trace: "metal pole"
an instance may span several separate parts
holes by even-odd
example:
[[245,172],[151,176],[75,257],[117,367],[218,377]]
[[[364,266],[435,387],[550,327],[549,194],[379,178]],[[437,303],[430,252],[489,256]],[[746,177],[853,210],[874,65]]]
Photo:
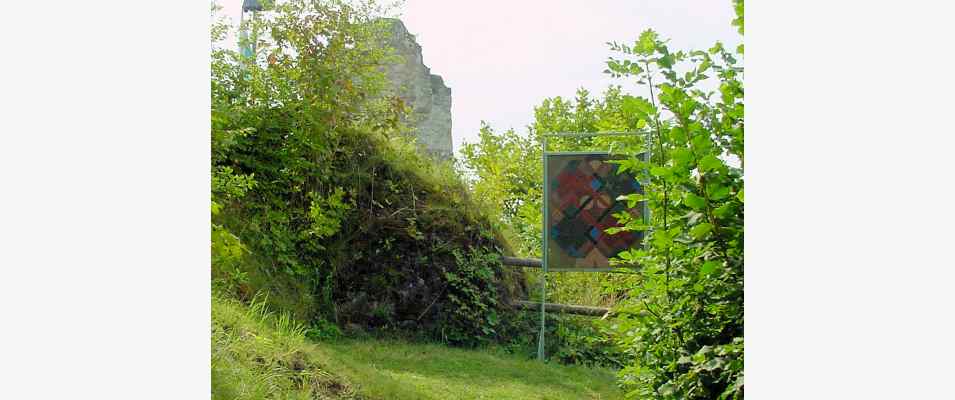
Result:
[[247,32],[244,25],[244,16],[245,12],[243,9],[240,13],[239,36],[238,44],[239,48],[239,55],[245,56],[246,54],[244,41],[246,40],[247,36]]
[[547,206],[548,176],[546,152],[547,152],[547,136],[542,137],[542,169],[543,173],[542,186],[542,262],[541,285],[541,305],[540,309],[541,313],[539,338],[538,345],[538,359],[544,361],[544,345],[546,310],[545,312],[546,292],[547,262],[548,241],[547,222],[548,213]]
[[254,63],[256,58],[257,52],[257,11],[253,10],[252,13],[252,53],[252,57]]
[[542,135],[545,137],[576,137],[580,138],[585,137],[608,136],[634,136],[640,133],[638,132],[557,132],[555,133],[547,133]]
[[253,32],[253,43],[251,47],[247,45],[248,38],[248,31],[244,23],[244,16],[246,12],[251,11],[252,13],[252,24],[254,29],[257,15],[256,12],[263,10],[262,5],[256,0],[243,0],[240,15],[240,29],[239,33],[240,37],[239,41],[240,43],[239,48],[240,54],[244,57],[254,59],[254,54],[256,50],[257,32]]

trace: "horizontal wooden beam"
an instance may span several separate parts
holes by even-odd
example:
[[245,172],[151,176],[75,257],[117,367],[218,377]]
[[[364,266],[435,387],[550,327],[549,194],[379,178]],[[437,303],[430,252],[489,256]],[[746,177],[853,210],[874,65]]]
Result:
[[582,137],[605,136],[637,136],[642,133],[636,132],[559,132],[557,133],[546,133],[542,136],[549,137]]
[[521,267],[542,268],[542,262],[540,259],[522,258],[502,256],[501,261],[503,265]]
[[[553,269],[547,272],[598,272],[621,273],[632,273],[634,268],[638,267],[638,265],[631,265],[619,264],[612,267],[585,267]],[[542,260],[538,259],[501,256],[500,259],[502,265],[515,267],[542,268]]]
[[[558,304],[552,303],[544,303],[545,311],[550,312],[560,312],[579,315],[598,316],[604,316],[612,311],[608,308],[587,306]],[[520,300],[512,301],[512,307],[525,310],[540,310],[540,303]]]

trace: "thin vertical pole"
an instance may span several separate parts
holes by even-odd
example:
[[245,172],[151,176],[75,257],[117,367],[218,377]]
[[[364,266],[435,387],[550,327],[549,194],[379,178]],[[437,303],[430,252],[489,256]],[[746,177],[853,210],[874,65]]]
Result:
[[547,223],[548,211],[547,207],[548,177],[547,159],[546,155],[547,147],[547,136],[542,137],[542,162],[543,166],[542,193],[542,262],[541,285],[541,307],[540,330],[538,344],[538,359],[542,361],[544,360],[545,321],[546,317],[545,307],[546,295],[546,283],[548,263],[548,240]]
[[239,36],[238,44],[239,50],[239,55],[245,56],[246,54],[244,41],[247,39],[247,32],[244,25],[244,15],[245,11],[243,9],[240,13]]
[[257,11],[253,10],[252,13],[252,57],[254,61],[256,59],[257,51],[257,41],[258,37],[257,24]]

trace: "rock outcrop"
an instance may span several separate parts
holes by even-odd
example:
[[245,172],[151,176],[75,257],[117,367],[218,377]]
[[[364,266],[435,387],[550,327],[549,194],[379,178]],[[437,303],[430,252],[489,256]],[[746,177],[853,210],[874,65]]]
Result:
[[387,19],[390,25],[390,33],[388,37],[388,45],[394,48],[401,60],[386,69],[386,74],[391,82],[393,91],[413,110],[410,124],[413,128],[419,144],[426,152],[439,159],[449,159],[452,155],[451,116],[451,89],[445,85],[441,77],[431,73],[429,68],[423,63],[421,47],[399,19]]

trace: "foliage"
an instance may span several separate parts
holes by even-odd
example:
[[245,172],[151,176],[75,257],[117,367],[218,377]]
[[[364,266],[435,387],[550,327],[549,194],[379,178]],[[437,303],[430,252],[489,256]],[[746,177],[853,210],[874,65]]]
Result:
[[[231,274],[222,274],[228,293],[247,300],[253,292],[269,292],[269,304],[313,325],[307,333],[318,340],[341,335],[334,326],[357,325],[379,329],[398,328],[418,331],[457,344],[475,344],[500,336],[486,318],[501,318],[493,312],[524,289],[520,275],[489,263],[489,257],[507,247],[482,208],[472,201],[463,183],[451,167],[421,154],[403,121],[408,108],[388,93],[382,67],[393,60],[392,51],[383,45],[388,23],[378,18],[385,12],[371,2],[289,0],[266,4],[266,10],[245,23],[251,37],[242,44],[253,50],[251,58],[214,43],[212,62],[212,167],[216,181],[242,188],[243,196],[220,197],[213,223],[234,234],[245,250],[234,255]],[[223,39],[230,27],[215,25],[212,40]]]
[[549,331],[548,340],[544,343],[548,346],[547,353],[560,362],[570,364],[611,367],[618,369],[626,364],[626,356],[612,339],[609,322],[581,316],[556,314],[548,316]]
[[310,193],[310,201],[308,215],[311,221],[311,226],[308,232],[315,237],[320,239],[332,236],[339,231],[342,221],[351,205],[342,201],[345,192],[339,187],[336,187],[334,191],[328,196],[324,197],[314,192]]
[[456,260],[456,269],[444,272],[447,283],[448,310],[445,314],[448,319],[441,324],[443,333],[451,343],[475,344],[485,342],[496,335],[500,319],[499,312],[503,312],[505,304],[500,304],[494,292],[495,288],[488,283],[493,282],[495,270],[501,270],[499,252],[470,252],[466,254],[457,248],[451,251]]
[[[247,283],[247,274],[239,268],[240,260],[248,251],[236,235],[220,224],[213,222],[211,226],[211,258],[214,288],[233,292],[237,289],[236,285],[243,285]],[[211,212],[213,219],[221,212],[224,202],[234,201],[243,197],[256,184],[252,175],[236,174],[230,167],[219,167],[212,170],[211,194]],[[245,132],[216,131],[212,135],[219,138],[215,143],[219,151],[231,143],[228,139]]]
[[309,328],[305,330],[305,335],[309,340],[316,341],[321,341],[337,339],[343,337],[343,332],[338,326],[331,322],[324,319],[319,319],[313,322]]
[[[630,138],[549,138],[549,151],[601,149],[632,156],[649,150],[650,162],[631,157],[621,163],[621,171],[631,171],[646,183],[647,195],[626,197],[630,207],[645,199],[651,210],[650,224],[616,215],[625,227],[607,232],[647,230],[647,248],[622,252],[618,261],[642,265],[634,274],[607,275],[558,274],[549,286],[549,300],[574,303],[597,302],[614,306],[617,315],[604,330],[597,325],[576,327],[548,333],[555,347],[547,349],[564,361],[579,362],[598,360],[600,356],[578,355],[588,341],[613,340],[629,357],[619,375],[631,398],[742,398],[743,386],[743,132],[742,44],[731,52],[718,43],[707,51],[672,52],[655,32],[647,31],[632,45],[611,44],[611,48],[624,56],[608,60],[606,73],[619,78],[632,77],[650,89],[649,97],[631,96],[612,86],[599,101],[590,99],[588,92],[581,90],[573,101],[551,97],[535,108],[535,121],[526,138],[510,131],[497,135],[485,124],[477,143],[467,145],[462,153],[465,166],[473,170],[472,186],[502,210],[501,219],[517,233],[518,249],[528,256],[539,256],[540,208],[540,151],[543,133],[621,131],[639,133]],[[737,16],[733,23],[743,33],[742,0],[733,1]]]
[[539,177],[541,173],[540,152],[540,144],[531,138],[520,135],[511,130],[496,135],[490,126],[484,123],[479,131],[478,143],[465,143],[461,148],[462,166],[473,174],[470,184],[474,197],[484,202],[488,209],[495,210],[492,216],[498,219],[511,233],[512,242],[516,244],[515,252],[520,255],[539,255],[540,243],[540,188]]
[[[641,265],[627,300],[616,307],[621,317],[616,320],[619,342],[635,355],[634,361],[619,373],[630,398],[743,398],[743,167],[743,99],[742,70],[735,56],[718,43],[708,51],[672,52],[655,32],[648,30],[631,46],[613,43],[611,47],[625,58],[608,60],[608,73],[621,77],[634,77],[649,88],[649,98],[626,96],[624,106],[646,125],[651,161],[627,160],[620,168],[638,173],[649,182],[646,196],[653,220],[649,228],[640,221],[628,221],[623,230],[648,230],[648,247],[623,252],[618,260]],[[719,95],[699,88],[711,75],[719,81]]]

